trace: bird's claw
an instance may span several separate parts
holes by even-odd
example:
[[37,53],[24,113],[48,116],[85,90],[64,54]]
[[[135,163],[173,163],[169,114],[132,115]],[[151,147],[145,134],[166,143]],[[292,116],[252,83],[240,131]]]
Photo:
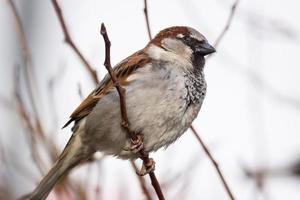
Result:
[[131,139],[130,140],[130,145],[126,147],[123,148],[124,151],[130,151],[135,154],[139,152],[139,151],[143,149],[144,145],[143,144],[142,136],[141,135],[137,135],[137,138],[135,140]]
[[132,140],[131,138],[131,142],[130,151],[132,151],[134,153],[138,153],[139,151],[143,149],[143,141],[141,135],[137,135],[137,139],[136,140]]
[[151,158],[150,157],[147,163],[145,163],[143,162],[141,170],[136,172],[139,176],[144,176],[154,171],[155,169],[155,161]]

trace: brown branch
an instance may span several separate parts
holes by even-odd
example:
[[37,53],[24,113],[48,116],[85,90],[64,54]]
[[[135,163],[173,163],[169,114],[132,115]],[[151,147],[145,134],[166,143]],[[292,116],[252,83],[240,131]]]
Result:
[[144,11],[143,9],[144,13],[146,22],[148,34],[150,41],[152,38],[151,31],[149,21],[148,11],[147,0],[144,0]]
[[95,71],[91,65],[83,55],[75,44],[70,36],[68,29],[65,23],[64,17],[63,16],[62,11],[56,0],[51,0],[52,3],[54,7],[56,13],[59,20],[59,22],[63,31],[64,37],[65,42],[69,45],[70,45],[72,49],[73,49],[84,65],[86,69],[89,73],[92,79],[95,84],[98,84],[99,82],[96,71]]
[[[104,64],[110,75],[114,85],[116,88],[118,92],[120,100],[120,107],[122,119],[122,127],[125,129],[133,144],[134,144],[136,143],[134,142],[139,140],[138,136],[132,131],[131,131],[129,127],[130,125],[127,114],[126,103],[125,99],[126,92],[125,88],[121,87],[121,86],[116,76],[113,71],[110,60],[110,48],[111,44],[107,34],[107,32],[104,24],[102,22],[101,27],[101,34],[103,37],[105,44],[105,59]],[[159,184],[155,175],[154,171],[150,171],[149,174],[151,181],[152,184],[154,188],[159,199],[159,200],[163,200],[165,199],[161,190],[161,188]],[[148,166],[147,164],[151,163],[151,161],[147,153],[143,151],[143,149],[139,151],[139,156],[143,161],[144,166]]]
[[229,187],[227,182],[224,177],[224,176],[221,171],[218,164],[214,158],[213,157],[211,153],[208,148],[199,135],[193,126],[191,125],[190,127],[193,133],[202,147],[204,151],[208,157],[209,159],[212,163],[218,174],[225,189],[227,193],[231,200],[235,200],[235,198]]
[[229,29],[232,23],[233,18],[235,14],[236,9],[239,2],[239,0],[235,0],[235,1],[231,7],[230,13],[226,23],[223,29],[217,38],[214,44],[214,46],[217,50],[217,47],[220,43],[223,38]]

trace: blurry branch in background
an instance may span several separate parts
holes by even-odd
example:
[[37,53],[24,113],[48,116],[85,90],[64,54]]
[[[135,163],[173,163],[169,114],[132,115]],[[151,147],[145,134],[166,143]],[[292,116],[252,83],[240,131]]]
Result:
[[53,4],[54,8],[59,20],[59,22],[63,31],[64,37],[65,42],[70,45],[72,49],[73,49],[80,59],[91,76],[92,79],[95,84],[98,84],[99,82],[97,75],[97,73],[90,64],[87,60],[83,55],[75,44],[70,36],[68,29],[65,23],[65,22],[61,9],[58,4],[57,1],[58,0],[51,0],[52,4]]
[[[244,166],[246,165],[241,165],[241,167],[246,178],[251,180],[254,181],[257,191],[262,195],[264,200],[268,200],[270,199],[269,195],[266,190],[266,186],[267,178],[274,177],[291,177],[296,178],[300,180],[300,161],[299,156],[296,160],[291,163],[283,162],[284,165],[279,167],[257,168],[251,168]],[[259,200],[259,197],[255,198]]]
[[47,82],[47,90],[49,91],[48,94],[50,102],[49,105],[51,110],[52,126],[53,131],[52,129],[50,132],[54,133],[57,129],[58,126],[59,128],[58,112],[57,112],[55,95],[55,89],[61,82],[65,76],[66,74],[66,67],[64,66],[60,66],[56,72],[51,76]]
[[84,100],[84,97],[81,84],[79,83],[77,83],[78,93],[79,96],[81,100]]
[[208,148],[199,135],[196,131],[194,127],[192,126],[190,127],[196,138],[198,142],[199,142],[203,149],[206,154],[212,163],[216,170],[226,191],[229,196],[231,200],[235,200],[235,199],[232,192],[231,191],[226,180],[225,180],[224,176],[221,171],[217,162],[213,157],[211,153]]
[[152,38],[152,36],[150,26],[148,12],[148,7],[147,0],[144,0],[144,8],[143,12],[144,10],[145,19],[147,27],[148,37],[149,35],[149,40],[153,39]]
[[[127,113],[126,102],[126,90],[120,84],[112,68],[110,58],[110,48],[111,44],[107,34],[107,32],[104,24],[102,22],[101,27],[101,34],[103,37],[105,44],[105,58],[104,65],[109,73],[110,76],[114,85],[118,92],[119,96],[121,114],[122,120],[121,125],[126,131],[132,143],[132,147],[133,147],[140,144],[141,140],[136,133],[131,130],[130,129],[130,123],[128,119]],[[159,200],[163,200],[165,199],[160,186],[159,182],[158,182],[154,172],[154,168],[152,168],[155,163],[144,150],[142,144],[141,146],[142,148],[137,152],[139,156],[140,160],[141,158],[143,162],[143,164],[148,172],[153,186],[159,199]]]
[[244,166],[242,167],[243,171],[243,172],[246,177],[247,178],[254,181],[256,192],[254,192],[254,195],[257,197],[253,199],[259,199],[259,197],[260,196],[256,195],[260,193],[264,198],[264,200],[268,200],[269,199],[267,193],[266,195],[265,186],[265,181],[268,171],[267,169],[261,169],[263,168],[257,169],[250,169]]
[[[217,172],[226,191],[231,200],[235,200],[235,199],[232,192],[229,187],[227,182],[224,177],[224,176],[221,171],[218,164],[215,159],[214,159],[207,146],[200,137],[199,135],[193,126],[192,124],[190,127],[193,133],[199,142],[203,149],[206,154],[211,161]],[[221,32],[216,41],[214,44],[215,49],[223,38],[225,34],[229,29],[239,0],[236,0],[233,5],[232,5],[230,14],[226,24],[224,28]],[[151,30],[150,30],[148,13],[147,0],[144,0],[144,10],[145,18],[147,26],[148,33],[150,40],[152,39],[151,34]]]
[[[24,113],[20,113],[20,114],[26,114],[26,122],[30,122],[32,127],[33,127],[36,135],[40,139],[46,142],[43,144],[50,149],[52,150],[47,153],[50,153],[50,156],[52,160],[56,159],[57,154],[57,150],[54,144],[49,140],[45,141],[46,136],[42,127],[40,115],[39,117],[37,109],[32,86],[37,84],[31,84],[31,81],[35,81],[36,80],[32,78],[34,73],[33,70],[31,55],[26,38],[24,29],[20,16],[17,11],[16,7],[13,1],[12,0],[8,0],[9,6],[12,12],[15,23],[16,31],[18,34],[22,51],[23,59],[25,64],[24,65],[25,75],[24,77],[26,82],[25,87],[28,92],[30,105],[32,107],[33,111],[33,116],[30,116],[28,110],[27,112],[24,105],[23,108]],[[20,90],[20,85],[18,85],[16,89],[15,94],[19,94],[16,96],[18,96],[17,100],[21,100],[22,99],[21,94],[16,90]],[[31,118],[33,118],[33,123],[31,119]],[[24,101],[18,101],[20,102],[18,103],[22,102]],[[18,76],[16,75],[15,79]]]
[[295,163],[292,164],[290,168],[290,171],[292,175],[296,177],[300,180],[300,159],[299,156]]
[[[30,51],[28,47],[28,43],[26,39],[24,28],[20,16],[14,3],[12,0],[8,0],[9,7],[12,12],[15,23],[16,31],[19,39],[22,52],[24,67],[25,74],[22,74],[21,67],[15,67],[14,80],[13,78],[15,84],[14,89],[14,97],[16,105],[16,110],[18,114],[23,122],[25,126],[25,136],[28,138],[29,148],[33,161],[36,166],[41,174],[45,174],[47,168],[42,157],[41,152],[39,147],[43,147],[47,156],[50,158],[52,163],[57,159],[58,155],[58,149],[54,142],[53,138],[48,138],[43,126],[42,125],[42,118],[38,114],[36,103],[36,100],[34,96],[34,89],[31,87],[38,85],[34,77],[33,66]],[[86,193],[82,190],[82,186],[74,181],[69,181],[69,179],[63,179],[55,190],[56,196],[63,200],[66,197],[70,189],[74,192],[75,196],[82,200],[86,199]],[[33,112],[32,114],[24,102],[26,102],[25,95],[21,93],[23,86],[27,92],[29,100],[29,106],[32,108]],[[25,85],[20,84],[21,78],[21,74],[24,78],[26,83]],[[51,82],[47,89],[51,91],[48,92],[52,92],[53,88],[49,88],[51,84],[55,84]],[[57,80],[58,77],[53,77],[53,81]],[[22,197],[26,198],[27,194]]]
[[46,170],[45,168],[46,168],[43,162],[38,153],[39,152],[38,150],[37,143],[35,135],[37,133],[35,128],[26,109],[21,96],[20,85],[20,67],[16,65],[15,69],[14,80],[15,85],[14,90],[14,97],[16,101],[16,109],[19,115],[26,126],[27,131],[28,130],[26,135],[28,139],[28,143],[30,144],[30,150],[32,158],[38,169],[41,174],[45,174]]
[[[14,22],[15,20],[15,26],[17,35],[20,42],[22,57],[23,55],[24,67],[25,75],[26,87],[28,94],[31,106],[34,113],[35,122],[39,128],[41,126],[37,109],[36,103],[34,100],[33,85],[35,85],[31,83],[31,81],[35,81],[34,72],[32,64],[31,54],[30,51],[26,37],[25,32],[20,16],[14,3],[12,0],[7,0],[8,4],[13,16]],[[42,130],[39,131],[42,132]]]
[[214,47],[217,49],[218,46],[225,35],[229,29],[230,27],[235,14],[237,6],[240,0],[235,0],[235,1],[231,7],[230,13],[226,23],[223,29],[220,34],[217,38],[215,42],[214,43]]

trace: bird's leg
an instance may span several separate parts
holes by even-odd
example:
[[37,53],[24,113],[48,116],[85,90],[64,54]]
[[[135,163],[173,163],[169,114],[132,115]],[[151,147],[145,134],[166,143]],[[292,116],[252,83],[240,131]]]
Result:
[[139,176],[143,176],[150,173],[151,171],[152,173],[155,169],[155,162],[152,158],[148,158],[146,162],[145,161],[144,159],[141,170],[136,172]]

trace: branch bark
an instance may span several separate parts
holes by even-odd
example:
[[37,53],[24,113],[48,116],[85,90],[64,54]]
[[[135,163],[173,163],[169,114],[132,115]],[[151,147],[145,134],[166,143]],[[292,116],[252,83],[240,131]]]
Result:
[[[121,86],[116,76],[113,71],[110,60],[110,50],[111,44],[104,24],[102,22],[101,27],[101,34],[103,37],[105,44],[105,58],[104,65],[109,73],[113,82],[113,83],[117,90],[119,95],[120,101],[120,105],[122,120],[122,127],[125,129],[133,144],[138,140],[138,137],[135,132],[131,131],[130,129],[130,125],[127,114],[126,101],[126,92],[125,88],[121,87]],[[163,200],[165,199],[158,181],[153,170],[149,174],[153,188],[154,188],[159,199],[159,200]],[[143,161],[143,162],[146,167],[148,162],[149,164],[151,161],[147,153],[142,149],[139,152],[139,156]]]
[[149,35],[149,40],[153,39],[152,38],[151,30],[150,27],[149,18],[148,11],[148,7],[147,0],[144,0],[144,8],[143,12],[144,10],[145,19],[147,27],[148,37]]

